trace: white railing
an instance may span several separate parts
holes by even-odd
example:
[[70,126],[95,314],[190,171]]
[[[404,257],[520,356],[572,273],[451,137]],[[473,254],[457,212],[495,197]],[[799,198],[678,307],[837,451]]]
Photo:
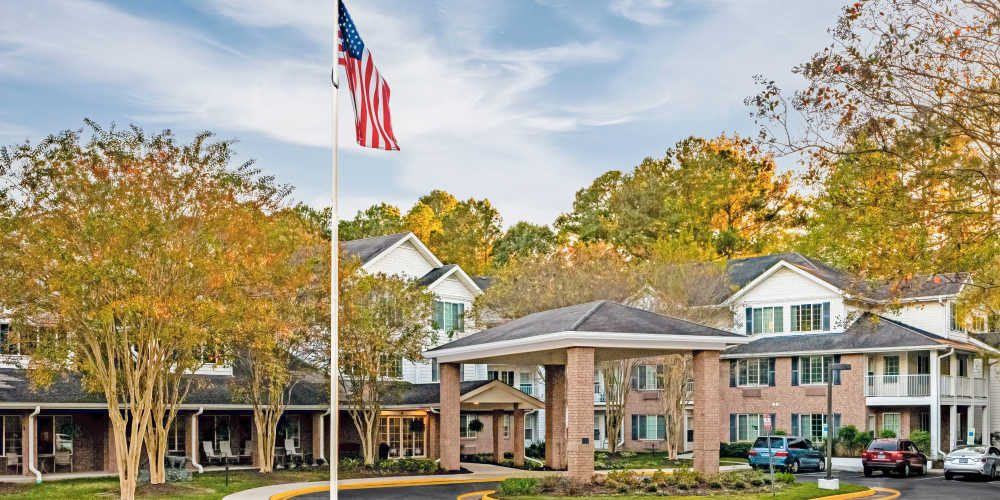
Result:
[[946,375],[940,376],[940,388],[941,396],[969,398],[987,398],[987,387],[985,378],[976,378]]
[[979,398],[987,398],[987,387],[985,378],[974,378],[974,397]]
[[940,375],[940,394],[943,396],[954,396],[955,394],[954,390],[953,377],[949,375]]
[[598,393],[594,392],[594,403],[601,404],[607,403],[606,402],[605,397],[603,393],[604,392]]
[[965,377],[956,377],[955,380],[956,386],[955,395],[958,397],[972,397],[973,391],[973,382],[971,378]]
[[888,397],[925,397],[930,395],[930,375],[926,374],[919,374],[915,375],[884,375],[866,376],[865,391],[865,396]]

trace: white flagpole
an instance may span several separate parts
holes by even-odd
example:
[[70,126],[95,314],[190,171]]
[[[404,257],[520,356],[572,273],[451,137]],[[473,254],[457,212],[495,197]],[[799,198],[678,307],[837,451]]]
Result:
[[330,402],[331,406],[330,431],[330,499],[336,500],[338,496],[337,483],[337,468],[339,461],[338,433],[339,407],[339,386],[338,333],[339,287],[338,272],[339,260],[338,207],[338,125],[339,67],[338,61],[339,25],[339,1],[334,1],[335,12],[333,38],[332,93],[332,154],[331,229],[331,323],[330,327],[331,337],[331,345]]

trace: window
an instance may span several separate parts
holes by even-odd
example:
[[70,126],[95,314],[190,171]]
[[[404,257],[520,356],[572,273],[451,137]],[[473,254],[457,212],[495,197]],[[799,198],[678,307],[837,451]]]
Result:
[[525,421],[524,430],[525,434],[524,439],[529,442],[533,441],[534,430],[537,425],[537,413],[533,413],[525,415]]
[[807,356],[800,358],[800,383],[804,385],[811,384],[824,384],[827,382],[826,377],[827,369],[833,358],[829,356]]
[[503,438],[507,440],[510,436],[511,415],[509,414],[504,414],[502,418],[502,426]]
[[9,324],[3,323],[5,324],[0,324],[0,354],[7,355],[17,355],[21,354],[21,344],[13,341],[15,340],[11,336]]
[[874,433],[876,430],[876,416],[874,415],[868,415],[867,420],[867,429],[868,431],[872,431]]
[[73,453],[73,437],[75,433],[71,416],[40,416],[35,419],[37,427],[36,432],[38,447],[38,453],[41,455],[53,455],[56,451]]
[[634,389],[639,390],[659,390],[663,388],[663,365],[639,365],[635,367],[632,376],[632,384]]
[[382,416],[379,420],[378,436],[381,443],[385,443],[389,448],[388,454],[389,458],[421,457],[425,456],[425,444],[426,423],[424,417],[391,416]]
[[901,429],[900,420],[900,413],[882,413],[882,430],[890,430],[894,431],[897,437],[900,436]]
[[783,320],[783,305],[776,307],[746,308],[746,334],[773,333],[782,332],[784,324]]
[[477,416],[473,414],[460,414],[460,439],[473,439],[478,436],[478,432],[470,430],[469,426],[471,422],[478,420]]
[[431,382],[439,382],[439,365],[437,359],[433,358],[431,362]]
[[453,303],[438,301],[434,301],[433,327],[438,330],[442,330],[446,332],[464,332],[464,313],[465,303]]
[[737,429],[737,441],[754,441],[760,434],[763,429],[763,415],[759,414],[740,414],[736,416]]
[[827,414],[802,414],[800,417],[800,427],[802,434],[802,436],[808,439],[820,441],[824,440],[823,433],[823,427],[827,420]]
[[[287,414],[282,417],[283,425],[279,425],[278,441],[277,445],[283,448],[285,439],[292,439],[292,444],[296,450],[301,451],[301,445],[300,441],[301,433],[301,423],[298,415],[289,415]],[[228,440],[228,433],[229,426],[228,417],[226,417],[226,440]]]
[[509,385],[514,386],[514,371],[510,370],[489,370],[488,373],[488,380],[499,380]]
[[950,320],[949,325],[951,331],[965,331],[964,325],[961,321],[961,315],[958,306],[953,302],[949,302],[949,316]]
[[530,372],[519,372],[519,388],[524,394],[532,395],[533,383],[533,374]]
[[[214,449],[220,452],[219,443],[223,441],[230,441],[230,417],[227,415],[219,415],[215,416],[212,416],[213,424],[212,426],[213,434],[212,438]],[[283,439],[278,441],[278,446],[283,446],[284,444]],[[287,423],[289,415],[282,418],[284,418]],[[280,425],[279,427],[279,438],[281,432]]]
[[167,448],[168,454],[173,453],[185,453],[185,418],[178,415],[172,423],[167,435]]
[[21,422],[21,417],[16,415],[5,415],[2,417],[3,437],[3,454],[21,455],[21,439],[22,435]]
[[395,379],[402,378],[402,365],[403,361],[401,357],[391,358],[393,357],[384,356],[382,362],[382,377]]
[[737,375],[738,385],[742,387],[749,387],[764,386],[768,385],[769,377],[769,358],[754,358],[752,359],[739,359],[737,366]]
[[893,384],[898,382],[899,368],[899,356],[883,356],[884,368],[884,383],[889,383]]
[[797,332],[825,331],[830,330],[830,302],[822,302],[824,303],[795,305],[791,306],[791,332]]
[[634,440],[664,440],[666,427],[665,420],[663,415],[632,415],[632,422],[633,426],[632,435]]

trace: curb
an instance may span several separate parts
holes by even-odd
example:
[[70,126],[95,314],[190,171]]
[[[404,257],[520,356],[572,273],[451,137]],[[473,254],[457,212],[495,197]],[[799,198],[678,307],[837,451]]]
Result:
[[269,497],[269,500],[286,500],[298,496],[306,494],[322,492],[330,490],[330,486],[314,486],[312,487],[302,488],[285,492],[278,493]]
[[810,500],[845,500],[861,498],[868,497],[875,495],[877,491],[871,488],[867,488],[869,489],[857,492],[834,495],[819,497]]
[[[490,482],[501,482],[510,477],[500,477],[496,478],[464,479],[419,479],[356,483],[338,485],[338,490],[348,490],[378,488],[384,488],[406,486],[425,486],[455,484],[483,483]],[[272,500],[279,500],[273,498],[272,496]]]
[[495,493],[495,490],[490,490],[482,496],[482,500],[498,500],[494,497],[490,496],[490,494]]
[[455,500],[466,500],[464,499],[477,496],[481,497],[481,500],[496,500],[488,495],[495,492],[495,490],[481,490],[483,491],[478,491],[466,493],[458,496]]

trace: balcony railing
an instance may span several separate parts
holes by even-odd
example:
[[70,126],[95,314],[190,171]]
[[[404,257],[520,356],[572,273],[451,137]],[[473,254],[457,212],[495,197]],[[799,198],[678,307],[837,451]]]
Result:
[[603,392],[595,392],[594,395],[594,402],[598,404],[602,404],[606,403],[605,397]]
[[930,375],[926,374],[919,374],[915,375],[884,375],[866,376],[865,392],[865,396],[888,397],[925,397],[930,395]]
[[987,387],[985,378],[976,378],[945,375],[940,376],[940,391],[942,396],[955,397],[970,398],[974,397],[979,398],[987,398]]

